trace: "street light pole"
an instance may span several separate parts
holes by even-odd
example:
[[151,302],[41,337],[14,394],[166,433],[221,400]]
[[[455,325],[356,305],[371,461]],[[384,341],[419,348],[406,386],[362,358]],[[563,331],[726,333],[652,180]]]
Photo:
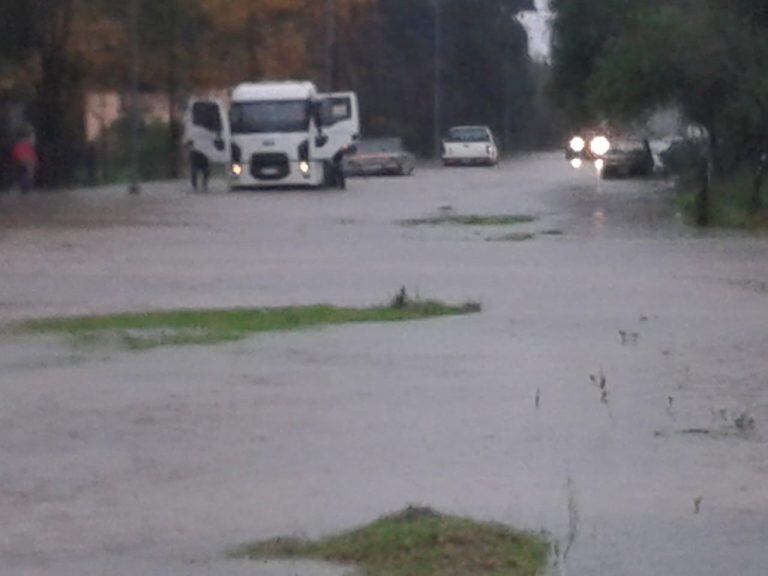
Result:
[[138,0],[129,0],[128,9],[131,69],[130,80],[130,136],[131,180],[129,188],[129,194],[139,194],[141,190],[139,158],[139,104],[138,100],[139,66],[138,14],[139,10]]
[[434,30],[433,34],[434,38],[433,84],[433,137],[434,153],[436,158],[440,158],[441,154],[441,143],[442,129],[441,125],[442,117],[442,30],[441,5],[440,0],[433,0],[434,6]]

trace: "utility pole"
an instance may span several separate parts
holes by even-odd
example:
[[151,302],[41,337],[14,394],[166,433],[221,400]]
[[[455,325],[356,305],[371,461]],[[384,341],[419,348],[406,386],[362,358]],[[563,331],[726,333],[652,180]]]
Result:
[[503,96],[504,100],[503,115],[504,131],[503,139],[505,152],[509,152],[511,145],[511,56],[511,51],[508,44],[505,48],[504,64],[502,68],[504,76],[503,81]]
[[434,30],[433,34],[434,38],[433,87],[433,144],[435,157],[439,159],[441,157],[442,117],[442,29],[441,0],[433,0],[434,6]]
[[325,58],[325,79],[326,89],[331,92],[334,88],[335,70],[335,56],[336,34],[337,36],[336,25],[335,0],[326,0],[325,8],[326,12],[326,35]]
[[139,49],[138,26],[139,9],[138,0],[129,0],[128,12],[131,60],[130,89],[130,134],[131,182],[129,188],[129,194],[139,194],[141,190],[140,178],[139,141],[139,96],[138,92],[139,76]]

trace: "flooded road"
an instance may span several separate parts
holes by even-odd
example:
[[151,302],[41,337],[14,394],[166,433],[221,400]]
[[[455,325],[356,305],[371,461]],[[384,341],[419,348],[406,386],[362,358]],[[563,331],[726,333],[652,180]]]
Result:
[[[363,305],[387,301],[402,285],[426,298],[482,301],[483,314],[409,324],[344,326],[290,334],[259,335],[243,342],[211,347],[164,348],[140,353],[70,347],[65,341],[0,335],[0,575],[271,574],[269,566],[232,564],[219,559],[227,546],[283,534],[314,536],[352,527],[412,503],[549,533],[559,541],[569,575],[765,576],[768,567],[768,237],[726,232],[697,233],[676,218],[673,194],[665,182],[598,182],[590,172],[575,172],[557,155],[535,155],[510,161],[495,169],[422,169],[412,178],[352,180],[349,191],[192,194],[180,183],[152,184],[136,199],[115,188],[23,197],[0,196],[0,320],[6,323],[29,317],[153,309],[309,304]],[[520,241],[486,241],[511,230],[453,226],[401,226],[400,220],[444,214],[531,214],[537,221],[512,228]]]

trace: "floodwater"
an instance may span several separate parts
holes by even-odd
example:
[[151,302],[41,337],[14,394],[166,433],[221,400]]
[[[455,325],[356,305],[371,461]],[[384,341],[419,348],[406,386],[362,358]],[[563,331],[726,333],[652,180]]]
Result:
[[[152,184],[137,198],[117,188],[24,197],[0,196],[0,319],[149,309],[327,303],[361,305],[385,301],[404,285],[413,294],[450,301],[480,300],[485,308],[480,315],[404,324],[343,326],[290,334],[261,335],[230,345],[157,349],[141,353],[71,348],[65,341],[0,335],[0,575],[66,576],[158,574],[319,574],[316,567],[232,563],[221,559],[228,546],[287,533],[312,537],[355,526],[413,503],[550,533],[568,553],[560,568],[572,575],[764,576],[768,569],[768,237],[742,233],[693,231],[676,218],[673,194],[666,182],[598,181],[590,171],[574,172],[557,154],[521,157],[495,169],[422,169],[412,178],[354,180],[348,191],[191,194],[182,184]],[[524,242],[486,242],[486,237],[509,231],[458,227],[403,227],[397,221],[451,212],[462,214],[533,214],[539,220],[516,228],[536,236]]]

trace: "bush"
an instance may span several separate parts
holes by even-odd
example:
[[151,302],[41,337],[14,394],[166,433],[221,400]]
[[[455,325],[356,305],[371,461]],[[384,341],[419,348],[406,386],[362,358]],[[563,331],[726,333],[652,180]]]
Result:
[[[110,183],[128,181],[131,177],[131,124],[129,118],[123,117],[102,133],[100,137],[92,146],[92,169],[96,180]],[[168,125],[160,122],[142,123],[139,128],[140,144],[140,176],[142,180],[157,180],[171,177],[169,166],[169,147],[170,131]]]
[[[730,176],[718,178],[713,180],[710,187],[709,218],[711,225],[716,227],[749,229],[768,228],[768,216],[765,212],[754,214],[750,208],[754,184],[754,171],[745,168]],[[678,187],[681,193],[678,200],[678,206],[682,213],[691,221],[695,221],[696,211],[696,205],[695,194],[698,184],[690,172],[686,172],[679,178]],[[762,187],[763,204],[768,206],[768,181]]]

